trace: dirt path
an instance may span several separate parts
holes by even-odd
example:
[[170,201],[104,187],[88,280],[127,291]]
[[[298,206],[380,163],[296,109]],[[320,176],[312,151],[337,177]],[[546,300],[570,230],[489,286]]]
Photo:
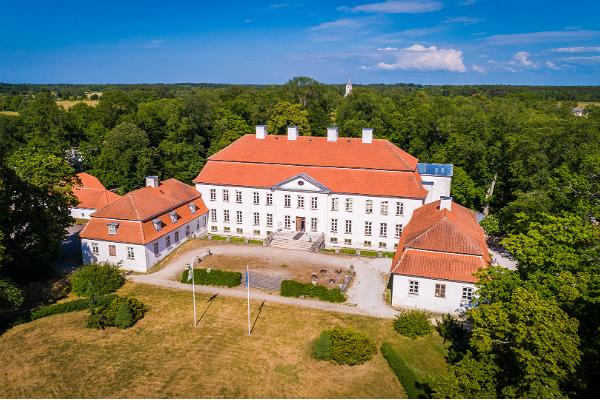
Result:
[[[354,265],[356,273],[355,281],[348,291],[348,300],[346,304],[337,304],[307,299],[290,298],[271,294],[256,290],[251,290],[251,299],[319,309],[323,310],[387,318],[393,318],[396,312],[384,302],[383,297],[385,286],[384,274],[389,268],[390,259],[371,259],[356,257],[329,255],[325,254],[265,247],[254,245],[242,245],[222,244],[214,245],[209,241],[204,245],[184,251],[171,259],[158,271],[150,274],[140,275],[131,275],[127,278],[134,282],[191,291],[191,285],[178,282],[178,278],[181,274],[185,266],[194,257],[205,256],[209,248],[213,254],[222,254],[232,256],[261,257],[268,257],[270,261],[284,264],[295,262],[344,267]],[[227,288],[197,285],[198,292],[244,298],[247,292],[242,288]]]

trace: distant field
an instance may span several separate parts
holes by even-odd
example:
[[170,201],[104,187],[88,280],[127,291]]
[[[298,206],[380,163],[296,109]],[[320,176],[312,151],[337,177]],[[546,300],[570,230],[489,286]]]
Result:
[[18,116],[21,115],[17,112],[15,111],[0,111],[0,114],[4,115],[13,116]]
[[578,102],[578,107],[585,108],[587,106],[600,106],[600,102]]
[[[384,341],[390,342],[423,382],[434,386],[445,370],[444,347],[438,335],[413,340],[399,336],[391,329],[391,321],[267,303],[262,309],[251,336],[246,335],[246,302],[242,299],[218,297],[208,304],[209,295],[197,295],[199,317],[204,315],[197,328],[192,327],[191,293],[128,283],[120,292],[138,297],[151,308],[145,318],[129,330],[108,329],[103,331],[85,328],[86,312],[55,315],[17,326],[0,336],[0,397],[37,398],[41,397],[150,398],[165,397],[194,398],[213,397],[272,398],[286,397],[337,398],[393,398],[406,397],[404,390],[380,353],[364,365],[354,367],[337,365],[313,359],[311,355],[312,342],[322,330],[338,324],[355,327],[376,340],[378,346]],[[261,303],[251,302],[252,322],[256,317]]]
[[87,99],[83,100],[57,100],[56,103],[61,106],[65,109],[69,109],[75,105],[79,103],[84,103],[90,106],[94,107],[98,104],[99,100],[94,100]]

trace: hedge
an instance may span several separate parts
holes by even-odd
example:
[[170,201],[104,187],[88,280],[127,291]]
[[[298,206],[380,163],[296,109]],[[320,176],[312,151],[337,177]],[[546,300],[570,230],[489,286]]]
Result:
[[136,322],[142,318],[147,310],[147,307],[141,302],[135,298],[114,296],[110,302],[105,302],[102,304],[94,304],[91,308],[91,312],[86,325],[91,328],[103,329],[108,326],[113,326],[124,329],[133,326]]
[[361,256],[368,257],[377,257],[378,253],[377,251],[369,250],[361,250]]
[[380,348],[382,354],[406,391],[408,398],[412,398],[414,399],[427,397],[427,395],[423,389],[418,385],[416,378],[412,371],[404,361],[400,357],[389,343],[384,342]]
[[254,244],[261,245],[263,244],[263,240],[255,239],[250,239],[249,242],[250,244]]
[[56,314],[66,313],[76,311],[86,310],[93,304],[101,304],[110,302],[112,299],[116,298],[116,295],[110,295],[98,296],[97,298],[91,299],[86,298],[73,300],[41,307],[31,311],[31,319],[34,320]]
[[[239,272],[226,271],[213,269],[209,272],[205,269],[194,269],[194,284],[208,285],[232,287],[240,285],[242,276],[243,275]],[[182,273],[181,280],[182,283],[192,283],[188,281],[188,271],[187,269]]]
[[222,241],[226,240],[226,237],[221,235],[211,235],[211,239],[214,240],[222,240]]
[[351,328],[337,326],[331,330],[327,330],[323,331],[313,345],[313,356],[318,359],[331,361],[338,364],[353,365],[358,365],[370,360],[377,351],[375,342],[363,334]]
[[246,241],[246,239],[241,237],[231,237],[231,243],[245,243]]
[[425,336],[429,334],[433,331],[433,326],[429,320],[429,315],[427,312],[419,310],[405,310],[399,312],[393,323],[394,330],[400,334],[414,339],[419,336]]
[[80,296],[94,296],[107,294],[113,292],[123,285],[125,281],[123,275],[118,266],[105,263],[98,263],[85,265],[71,275],[71,279],[72,289],[74,293]]
[[322,300],[336,303],[343,302],[347,299],[338,287],[330,289],[321,285],[313,285],[291,280],[284,280],[281,284],[280,295],[286,297],[298,297],[303,296],[315,298]]

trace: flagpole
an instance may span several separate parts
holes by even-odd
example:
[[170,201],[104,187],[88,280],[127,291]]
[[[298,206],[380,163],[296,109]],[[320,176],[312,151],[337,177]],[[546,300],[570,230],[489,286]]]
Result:
[[194,263],[194,259],[192,256],[190,267],[191,272],[192,276],[192,291],[193,297],[194,317],[194,322],[193,326],[196,326],[197,324],[196,302],[195,297],[195,282],[194,266],[193,261]]
[[246,277],[247,297],[247,303],[248,323],[248,335],[251,335],[251,331],[250,312],[250,301],[249,282],[249,273],[248,266],[247,264]]

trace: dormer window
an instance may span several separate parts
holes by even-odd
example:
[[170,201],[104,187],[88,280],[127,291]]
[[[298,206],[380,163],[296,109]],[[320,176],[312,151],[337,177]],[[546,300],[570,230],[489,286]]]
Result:
[[119,224],[115,222],[112,222],[107,224],[108,226],[108,234],[111,235],[116,235]]
[[177,222],[178,218],[178,216],[176,212],[175,211],[171,211],[170,213],[169,211],[169,215],[170,217],[172,222]]
[[188,205],[191,213],[193,214],[196,213],[197,209],[197,208],[196,204],[192,203],[189,203]]
[[153,219],[152,222],[156,231],[159,231],[162,227],[162,221],[159,219]]

